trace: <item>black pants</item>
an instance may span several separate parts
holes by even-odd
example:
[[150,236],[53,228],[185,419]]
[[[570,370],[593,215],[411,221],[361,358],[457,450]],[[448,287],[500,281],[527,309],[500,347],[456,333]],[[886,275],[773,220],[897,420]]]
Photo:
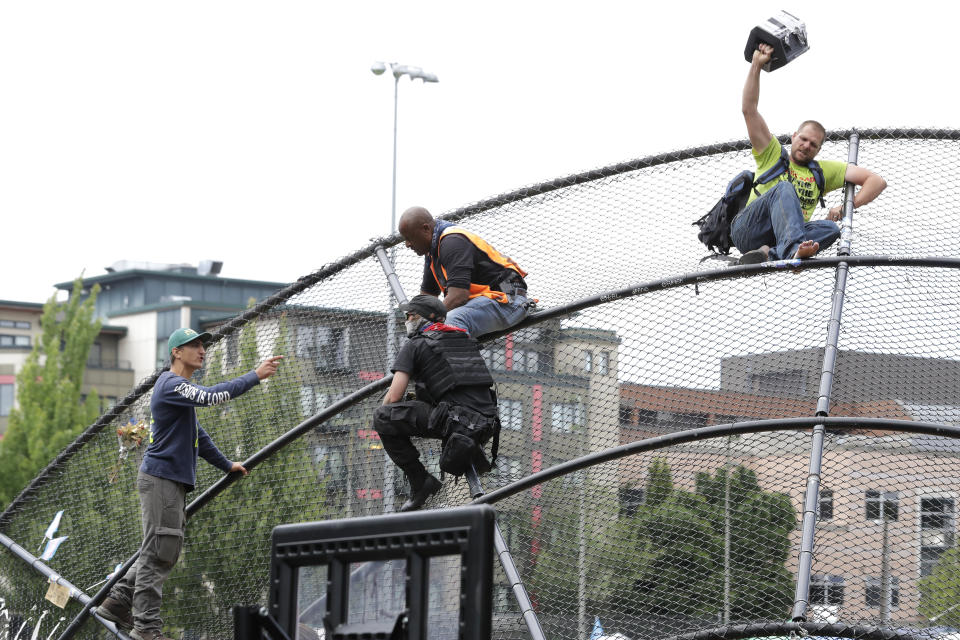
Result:
[[374,413],[373,427],[380,436],[384,449],[396,465],[403,470],[416,489],[426,476],[426,471],[419,459],[420,455],[418,449],[411,443],[410,436],[442,439],[442,432],[431,429],[429,417],[433,408],[430,404],[420,401],[403,401],[380,406]]

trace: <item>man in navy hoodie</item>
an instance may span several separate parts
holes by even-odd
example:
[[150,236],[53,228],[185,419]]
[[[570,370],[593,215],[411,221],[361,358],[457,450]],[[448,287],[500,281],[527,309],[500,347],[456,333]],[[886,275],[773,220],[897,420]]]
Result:
[[176,562],[182,547],[185,521],[185,494],[194,488],[198,455],[224,472],[248,473],[241,463],[227,460],[197,421],[195,408],[217,405],[241,395],[276,372],[281,356],[268,357],[255,369],[244,375],[211,387],[204,387],[190,382],[191,375],[202,367],[205,351],[203,340],[211,337],[209,333],[199,333],[189,328],[180,328],[169,337],[170,370],[162,372],[155,384],[151,400],[152,423],[149,442],[138,476],[137,482],[142,511],[143,542],[138,560],[113,588],[97,611],[101,616],[115,623],[135,640],[168,640],[161,632],[162,586]]

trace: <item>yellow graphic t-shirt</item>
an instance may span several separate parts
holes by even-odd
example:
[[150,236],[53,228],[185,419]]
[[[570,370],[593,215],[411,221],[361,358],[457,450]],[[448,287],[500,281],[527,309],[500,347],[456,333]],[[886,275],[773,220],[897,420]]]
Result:
[[[820,195],[812,172],[809,168],[795,164],[791,159],[788,171],[765,184],[757,185],[756,190],[761,195],[781,181],[790,181],[796,190],[804,215],[804,220],[809,221],[818,203]],[[780,158],[782,145],[774,135],[765,149],[758,153],[752,150],[757,167],[755,175],[758,177],[776,165]],[[825,193],[843,187],[847,163],[842,161],[818,161],[824,176]],[[748,205],[759,196],[752,191],[747,203]]]

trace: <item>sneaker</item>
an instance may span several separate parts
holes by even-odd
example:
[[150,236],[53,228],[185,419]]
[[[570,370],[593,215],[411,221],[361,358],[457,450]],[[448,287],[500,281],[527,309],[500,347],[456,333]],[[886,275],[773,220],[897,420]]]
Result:
[[114,623],[117,627],[123,631],[128,632],[133,628],[133,621],[131,613],[131,607],[112,597],[108,596],[96,609],[96,613],[103,618]]
[[142,631],[135,628],[128,634],[134,640],[173,640],[161,634],[163,633],[159,630]]
[[765,262],[768,260],[768,255],[761,249],[756,249],[747,252],[741,256],[737,264],[740,265],[757,264]]
[[406,512],[420,509],[430,497],[438,492],[443,485],[436,477],[429,475],[422,486],[400,507],[399,512]]

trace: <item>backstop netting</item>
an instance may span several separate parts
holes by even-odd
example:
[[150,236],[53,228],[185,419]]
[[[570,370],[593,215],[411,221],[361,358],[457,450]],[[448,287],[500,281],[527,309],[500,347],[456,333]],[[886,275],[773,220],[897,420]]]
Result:
[[[853,147],[858,164],[881,174],[890,185],[874,203],[854,212],[845,233],[851,256],[837,257],[837,244],[809,262],[737,266],[707,256],[691,224],[712,206],[733,174],[753,165],[747,142],[726,143],[644,158],[518,190],[444,215],[477,233],[526,269],[535,312],[512,332],[482,341],[483,354],[498,384],[502,430],[497,468],[481,478],[498,513],[498,523],[545,637],[587,639],[595,629],[629,638],[736,638],[789,633],[855,637],[943,636],[960,624],[960,550],[956,543],[960,470],[960,276],[954,228],[960,226],[960,132],[923,130],[831,131],[819,157],[844,161]],[[395,512],[410,489],[387,458],[370,421],[387,385],[392,356],[405,338],[377,250],[382,249],[408,295],[418,294],[423,262],[394,237],[378,241],[300,280],[238,317],[203,327],[216,333],[198,382],[211,385],[247,371],[271,353],[286,355],[278,374],[237,400],[198,412],[201,424],[229,458],[248,462],[250,476],[232,483],[201,461],[180,561],[165,586],[162,615],[168,635],[192,639],[232,637],[231,606],[267,602],[270,531],[278,524]],[[0,549],[0,640],[57,637],[114,568],[134,554],[142,541],[135,479],[143,446],[120,453],[119,429],[149,424],[150,379],[87,430],[2,513],[0,531],[11,543]],[[23,550],[35,556],[49,522],[63,509],[58,536],[69,536],[46,566],[76,588],[64,610],[45,600],[49,574],[25,561]],[[494,638],[534,638],[512,584],[495,561]],[[447,479],[428,509],[469,503],[467,484]],[[438,474],[439,441],[417,442],[428,467]],[[79,637],[106,637],[108,630],[92,618],[80,628]],[[828,207],[843,203],[839,190],[827,196]],[[807,626],[787,624],[799,611]]]

